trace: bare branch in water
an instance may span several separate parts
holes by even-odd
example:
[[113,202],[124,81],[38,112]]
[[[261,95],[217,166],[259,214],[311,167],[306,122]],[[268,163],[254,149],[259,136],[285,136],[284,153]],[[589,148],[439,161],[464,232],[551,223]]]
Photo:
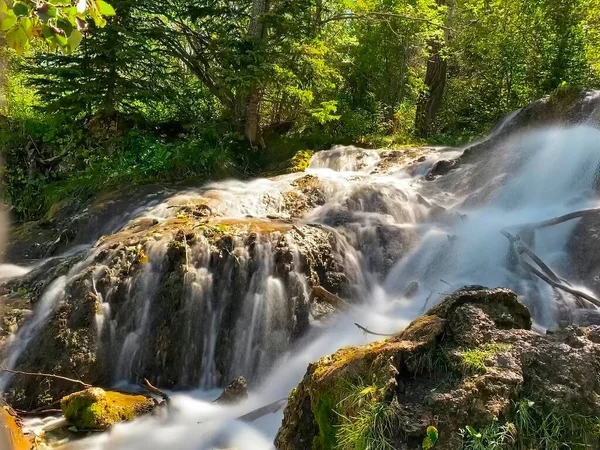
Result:
[[547,227],[556,225],[572,220],[590,215],[600,214],[600,208],[593,208],[595,209],[590,209],[578,211],[554,218],[540,222],[536,223],[526,224],[514,227],[515,229],[520,230],[533,230]]
[[395,336],[397,334],[387,334],[374,332],[363,326],[357,323],[355,323],[355,326],[359,328],[359,329],[367,334],[378,336],[387,337]]

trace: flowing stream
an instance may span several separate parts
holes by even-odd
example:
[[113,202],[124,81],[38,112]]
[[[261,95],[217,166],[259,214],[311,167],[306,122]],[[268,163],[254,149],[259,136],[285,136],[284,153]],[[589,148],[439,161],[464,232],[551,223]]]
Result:
[[[315,154],[306,173],[245,182],[233,180],[211,184],[199,190],[190,190],[138,210],[129,225],[142,217],[163,221],[173,218],[172,206],[198,197],[215,199],[212,212],[228,219],[269,221],[273,215],[287,215],[283,193],[307,173],[320,180],[326,198],[323,204],[307,212],[298,223],[316,224],[335,234],[339,243],[338,251],[354,300],[350,309],[321,321],[313,319],[301,338],[292,342],[286,337],[295,325],[290,323],[287,299],[294,296],[298,305],[307,300],[310,287],[306,275],[295,269],[284,279],[278,273],[273,250],[282,242],[277,238],[259,239],[250,256],[247,243],[233,241],[231,248],[238,264],[217,269],[211,264],[209,244],[201,240],[189,253],[185,312],[194,320],[185,322],[180,333],[185,350],[170,369],[180,384],[197,388],[173,394],[171,413],[116,426],[111,431],[69,445],[79,449],[222,449],[269,450],[282,418],[281,410],[248,424],[235,419],[250,411],[286,397],[303,377],[307,364],[346,345],[361,345],[377,338],[358,331],[355,322],[380,333],[395,333],[455,289],[465,285],[505,286],[514,289],[531,309],[537,326],[542,329],[553,326],[562,320],[559,303],[577,310],[575,299],[512,267],[509,241],[499,232],[600,205],[596,191],[600,164],[600,131],[587,126],[536,130],[504,139],[480,158],[433,180],[425,177],[438,161],[459,158],[463,151],[430,148],[418,150],[408,161],[385,165],[391,152],[342,147]],[[123,310],[112,312],[109,299],[103,298],[96,325],[104,351],[112,354],[114,379],[130,380],[132,373],[149,363],[142,346],[153,332],[152,313],[167,249],[165,237],[158,237],[147,253],[149,262],[130,284]],[[239,320],[230,321],[229,378],[242,374],[254,381],[248,401],[228,408],[210,402],[219,395],[219,383],[218,336],[225,323],[224,299],[239,301]],[[50,285],[30,319],[13,339],[3,364],[14,366],[38,329],[65,293],[65,284],[92,263],[95,249],[65,276]],[[578,220],[535,231],[526,244],[561,276],[569,277],[571,268],[567,245]],[[289,242],[290,251],[298,268],[301,249]],[[100,283],[103,267],[94,267],[93,283]],[[10,276],[19,276],[22,269],[1,267]],[[28,424],[35,429],[47,422],[36,419]],[[243,274],[248,274],[241,284],[231,285]]]

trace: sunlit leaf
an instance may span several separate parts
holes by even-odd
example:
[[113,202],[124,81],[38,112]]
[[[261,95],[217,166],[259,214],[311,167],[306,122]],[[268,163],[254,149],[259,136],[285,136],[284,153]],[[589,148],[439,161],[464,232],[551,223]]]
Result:
[[11,29],[16,23],[17,22],[17,18],[13,12],[12,11],[8,11],[5,13],[3,13],[1,18],[0,19],[0,31],[7,31]]
[[6,33],[5,37],[7,42],[8,46],[20,54],[25,50],[28,43],[28,37],[24,30],[20,27],[16,27]]
[[83,38],[83,34],[79,31],[75,29],[74,29],[69,36],[68,41],[68,45],[71,50],[73,50],[77,48],[81,42]]
[[100,13],[101,14],[105,16],[114,16],[116,13],[114,9],[111,5],[106,2],[102,0],[97,0],[96,2],[98,9]]

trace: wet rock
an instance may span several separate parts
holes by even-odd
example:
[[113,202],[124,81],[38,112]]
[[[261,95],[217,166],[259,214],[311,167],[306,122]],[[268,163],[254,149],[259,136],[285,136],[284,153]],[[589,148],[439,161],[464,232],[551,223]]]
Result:
[[61,401],[61,407],[63,414],[70,425],[80,430],[105,430],[120,422],[130,421],[142,415],[150,413],[156,407],[153,399],[140,395],[124,394],[119,392],[105,391],[99,388],[90,388],[83,391],[77,392],[65,397]]
[[[224,219],[216,217],[198,217],[192,215],[132,226],[98,241],[93,256],[82,262],[80,257],[48,268],[49,276],[64,280],[52,291],[54,307],[17,360],[16,368],[23,371],[51,373],[81,380],[93,386],[110,386],[119,379],[136,380],[138,373],[162,388],[191,388],[203,383],[209,387],[219,386],[241,374],[252,382],[264,375],[279,356],[308,329],[316,313],[310,293],[313,286],[321,286],[344,298],[355,298],[339,238],[334,232],[317,226],[297,225],[284,221],[257,219]],[[74,387],[71,383],[14,375],[7,390],[8,400],[17,408],[28,410],[49,404],[72,392]],[[7,296],[16,296],[5,316],[0,338],[15,330],[24,319],[23,315],[49,292],[37,288],[38,277],[28,274],[26,278],[5,287]],[[249,319],[256,317],[253,333],[249,333]],[[247,347],[249,339],[252,343],[249,356]]]
[[248,393],[246,380],[242,377],[239,377],[233,381],[225,388],[223,392],[215,401],[217,403],[228,404],[237,403],[247,399],[248,397]]
[[435,179],[440,176],[446,175],[452,170],[458,167],[459,163],[458,160],[440,160],[434,165],[425,178],[430,181]]
[[[559,442],[599,447],[598,436],[591,431],[600,414],[600,401],[595,393],[600,372],[600,348],[597,330],[572,327],[557,334],[541,335],[531,330],[531,319],[525,306],[519,303],[515,294],[505,289],[487,289],[475,286],[464,288],[449,297],[396,336],[361,347],[345,348],[310,365],[302,382],[292,391],[275,444],[281,450],[314,448],[330,449],[360,441],[365,446],[383,443],[390,448],[412,450],[420,449],[428,426],[435,426],[440,433],[437,448],[449,450],[459,449],[470,438],[468,432],[460,433],[467,426],[480,431],[487,427],[513,427],[527,448],[541,448],[544,437],[540,431],[545,419],[570,424],[554,436]],[[516,419],[526,411],[532,426],[526,427]],[[485,449],[489,441],[478,441]]]
[[287,191],[283,193],[285,204],[285,208],[291,217],[296,218],[303,217],[309,211],[326,203],[326,197],[324,187],[321,181],[316,177],[312,175],[305,175],[292,183],[293,189]]

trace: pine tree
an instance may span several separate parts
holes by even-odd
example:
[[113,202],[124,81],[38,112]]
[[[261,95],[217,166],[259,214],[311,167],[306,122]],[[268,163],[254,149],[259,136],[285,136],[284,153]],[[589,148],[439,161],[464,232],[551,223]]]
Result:
[[155,48],[151,39],[144,35],[139,26],[142,20],[136,6],[137,0],[116,0],[111,2],[119,14],[109,19],[105,27],[101,28],[91,25],[79,47],[71,54],[56,52],[41,53],[27,63],[30,84],[35,88],[47,111],[63,113],[71,117],[85,117],[89,119],[95,116],[111,118],[121,114],[130,115],[140,111],[140,107],[147,107],[164,100],[172,95],[170,84],[179,68],[175,63]]

